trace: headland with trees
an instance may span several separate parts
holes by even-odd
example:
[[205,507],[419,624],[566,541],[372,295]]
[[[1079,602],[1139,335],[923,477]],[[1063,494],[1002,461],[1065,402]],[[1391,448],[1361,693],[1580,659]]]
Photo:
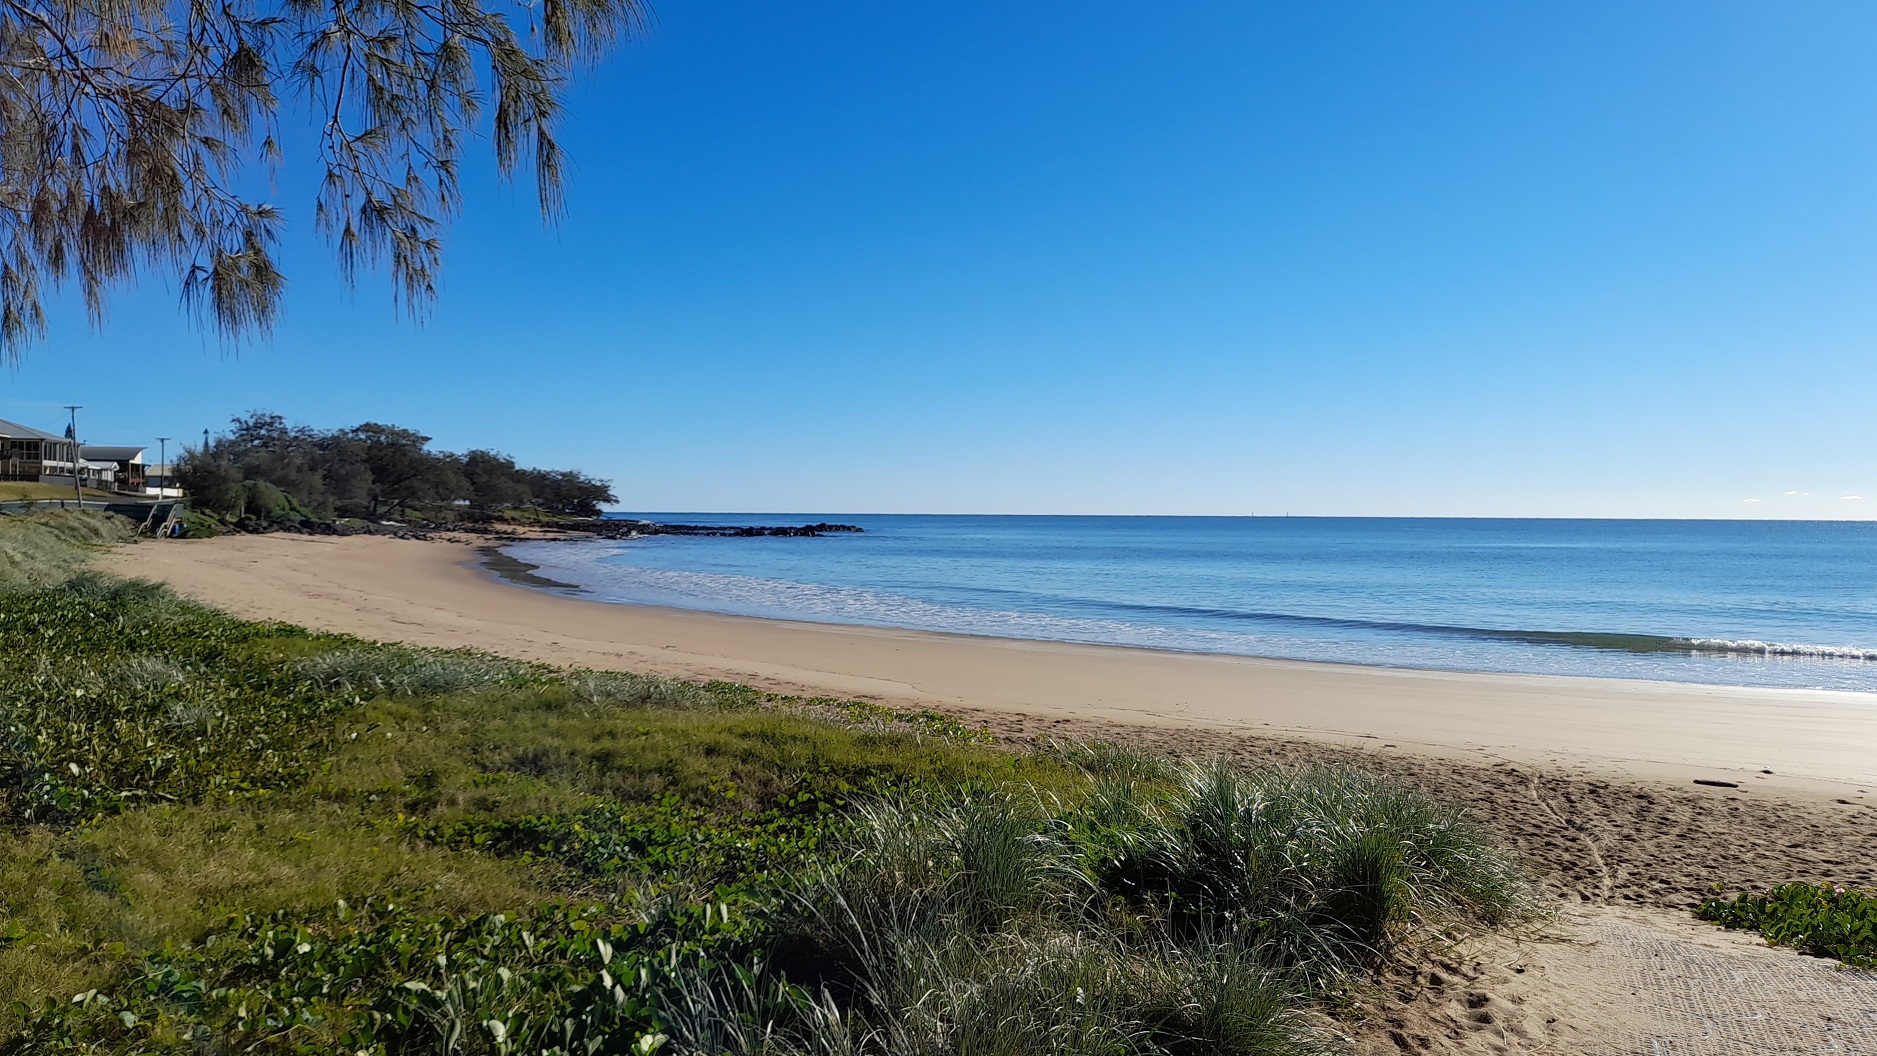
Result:
[[177,468],[177,480],[188,493],[197,515],[191,529],[210,533],[220,527],[347,527],[392,520],[423,524],[456,523],[464,520],[596,518],[604,505],[617,501],[610,482],[571,469],[522,468],[507,454],[482,448],[460,453],[431,449],[429,436],[401,426],[372,422],[335,430],[290,424],[278,413],[256,411],[232,420],[230,430],[185,453]]

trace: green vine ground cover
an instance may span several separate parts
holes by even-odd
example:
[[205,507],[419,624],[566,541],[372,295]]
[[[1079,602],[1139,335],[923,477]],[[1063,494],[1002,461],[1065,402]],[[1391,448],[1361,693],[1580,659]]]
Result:
[[1792,947],[1815,956],[1834,958],[1852,967],[1877,968],[1877,895],[1828,886],[1792,882],[1760,894],[1744,893],[1731,900],[1713,899],[1699,906],[1697,916],[1731,929],[1759,931],[1768,943]]
[[152,587],[82,573],[84,547],[116,538],[102,520],[71,514],[2,519],[0,603],[0,1053],[880,1053],[1299,1053],[1330,1045],[1335,997],[1351,981],[1440,927],[1499,924],[1533,912],[1519,868],[1456,812],[1360,773],[1183,767],[1106,745],[1014,754],[950,719],[849,702],[779,698],[742,687],[552,669],[474,653],[412,650],[232,618]]

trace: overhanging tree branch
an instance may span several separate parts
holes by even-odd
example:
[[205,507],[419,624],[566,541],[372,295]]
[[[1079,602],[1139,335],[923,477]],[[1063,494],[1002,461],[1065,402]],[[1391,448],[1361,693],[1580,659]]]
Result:
[[345,278],[388,261],[394,291],[405,310],[420,316],[434,298],[444,230],[461,204],[458,174],[463,138],[493,100],[489,132],[499,174],[509,180],[530,161],[543,219],[554,221],[563,209],[561,151],[553,130],[569,75],[645,22],[643,0],[337,0],[0,0],[0,360],[15,360],[46,333],[42,291],[76,280],[96,323],[102,321],[111,293],[151,270],[170,272],[201,321],[231,340],[269,330],[286,284],[273,259],[282,217],[274,205],[236,192],[246,168],[278,159],[277,129],[283,100],[301,100],[319,115],[316,227],[333,242]]

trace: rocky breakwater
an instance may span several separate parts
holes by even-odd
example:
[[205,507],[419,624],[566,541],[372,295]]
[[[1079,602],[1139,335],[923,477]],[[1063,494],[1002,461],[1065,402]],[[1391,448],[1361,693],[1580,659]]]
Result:
[[754,537],[816,537],[839,533],[859,533],[863,531],[859,526],[821,522],[799,526],[719,526],[664,524],[653,522],[601,521],[602,526],[622,526],[619,530],[607,533],[608,537],[636,537],[670,535],[749,538]]
[[671,524],[648,521],[594,518],[575,520],[560,520],[524,526],[497,522],[468,522],[454,526],[454,530],[465,534],[509,538],[525,537],[543,540],[592,538],[625,540],[659,536],[684,536],[742,538],[773,537],[818,537],[834,534],[863,532],[859,526],[822,522],[797,526]]

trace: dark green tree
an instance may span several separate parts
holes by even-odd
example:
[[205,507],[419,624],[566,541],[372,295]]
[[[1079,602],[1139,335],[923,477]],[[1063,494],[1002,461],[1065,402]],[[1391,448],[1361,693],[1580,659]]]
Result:
[[177,483],[186,493],[194,506],[217,513],[238,515],[244,502],[243,477],[238,468],[216,457],[212,449],[190,449],[178,460],[175,471]]
[[532,469],[522,471],[520,475],[530,492],[532,505],[548,511],[572,516],[595,517],[600,516],[602,504],[616,503],[617,499],[608,482],[572,470],[549,470]]
[[268,483],[290,496],[315,516],[330,518],[335,513],[339,497],[330,486],[326,452],[322,448],[320,434],[308,428],[289,426],[281,416],[267,412],[256,412],[236,419],[221,452],[224,459],[238,467],[244,478]]
[[336,515],[384,518],[419,512],[422,507],[464,500],[484,511],[530,506],[569,515],[598,516],[601,504],[616,501],[609,483],[574,471],[519,468],[507,455],[481,448],[462,455],[429,449],[429,436],[408,428],[371,422],[347,429],[328,431],[290,425],[280,415],[260,410],[234,419],[230,430],[203,449],[189,451],[179,463],[180,482],[199,506],[233,517],[250,516],[262,519],[329,519]]
[[528,505],[532,500],[532,496],[515,463],[509,456],[496,452],[477,449],[463,455],[463,473],[469,487],[468,496],[473,506],[484,511]]
[[449,501],[462,496],[469,489],[453,459],[430,452],[426,447],[431,438],[405,428],[368,422],[349,430],[349,438],[356,447],[370,480],[366,514],[375,517],[392,515],[420,501]]

